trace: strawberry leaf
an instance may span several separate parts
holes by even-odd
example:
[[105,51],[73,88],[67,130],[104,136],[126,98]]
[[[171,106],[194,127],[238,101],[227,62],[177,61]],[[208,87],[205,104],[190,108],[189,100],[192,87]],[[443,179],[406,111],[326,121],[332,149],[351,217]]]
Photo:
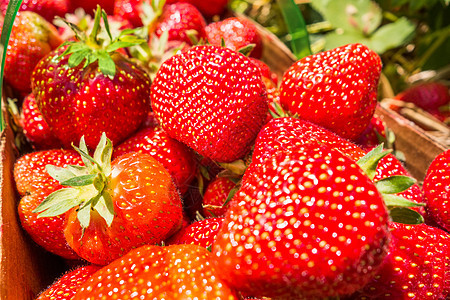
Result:
[[384,150],[383,148],[383,144],[381,144],[375,148],[360,159],[359,159],[357,163],[366,174],[372,181],[376,174],[376,170],[379,160],[387,155],[392,151],[388,150]]
[[60,182],[61,185],[66,186],[76,187],[77,186],[84,186],[89,185],[94,183],[94,179],[98,176],[95,174],[91,174],[89,175],[84,175],[71,178],[64,181]]
[[116,69],[116,67],[115,63],[111,57],[106,51],[107,50],[100,50],[96,52],[96,58],[97,58],[99,63],[98,63],[100,71],[105,75],[112,79],[115,75]]
[[377,187],[378,191],[379,191],[383,194],[394,194],[402,192],[406,190],[410,187],[416,183],[416,180],[410,177],[401,175],[397,175],[395,176],[391,176],[380,180],[375,183]]
[[386,205],[386,206],[391,207],[421,207],[426,205],[423,203],[416,203],[408,200],[403,197],[389,194],[382,194],[383,198]]
[[40,213],[38,217],[47,217],[56,216],[63,213],[76,206],[80,204],[80,200],[78,200],[79,190],[72,188],[64,188],[56,191],[52,193],[41,202],[33,211],[33,213]]
[[82,207],[81,207],[78,212],[77,214],[77,218],[79,221],[82,228],[86,228],[89,226],[90,220],[91,207],[90,205],[86,205]]
[[389,213],[392,220],[393,221],[399,223],[408,224],[412,224],[412,225],[424,223],[424,219],[422,215],[415,211],[408,208],[402,207],[396,207],[391,209],[390,209]]
[[114,218],[114,209],[113,205],[112,200],[109,194],[106,193],[99,197],[99,198],[97,202],[94,206],[94,208],[106,222],[108,226],[111,226],[112,222]]

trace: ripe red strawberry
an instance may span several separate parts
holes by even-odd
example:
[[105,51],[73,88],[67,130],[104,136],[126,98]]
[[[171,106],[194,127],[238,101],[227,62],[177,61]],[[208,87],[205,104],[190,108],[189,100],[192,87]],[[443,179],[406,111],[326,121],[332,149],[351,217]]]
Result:
[[83,283],[73,299],[113,299],[114,295],[122,299],[221,299],[234,300],[240,298],[219,276],[221,272],[212,265],[210,252],[203,247],[189,244],[189,245],[158,246],[146,245],[131,251],[125,256],[104,267]]
[[272,81],[275,87],[278,85],[278,77],[276,73],[272,72],[272,71],[268,65],[264,62],[262,60],[251,57],[250,56],[250,60],[260,69],[262,77],[265,78],[266,78]]
[[48,125],[43,118],[42,114],[39,110],[34,96],[32,93],[24,98],[22,105],[21,116],[20,121],[23,129],[23,133],[30,142],[34,149],[40,150],[56,148],[60,148],[61,144],[59,140],[55,137]]
[[143,26],[141,15],[143,14],[143,9],[142,4],[145,0],[115,0],[114,5],[114,9],[113,11],[114,15],[126,20],[127,20],[131,23],[133,27],[139,27]]
[[[23,0],[20,6],[19,11],[31,11],[37,13],[51,23],[56,16],[62,17],[69,12],[69,0],[42,0],[38,1],[30,0]],[[10,0],[0,0],[0,10],[3,16],[6,14],[7,8]]]
[[73,11],[78,8],[83,8],[85,12],[90,13],[88,14],[94,15],[98,5],[103,9],[105,10],[105,11],[108,15],[113,14],[114,8],[114,2],[117,0],[98,0],[94,1],[86,0],[69,0],[70,4],[70,11]]
[[182,221],[182,205],[180,196],[169,174],[164,167],[148,154],[140,153],[129,153],[118,157],[111,163],[110,159],[112,151],[111,141],[103,134],[99,145],[95,152],[94,157],[90,157],[83,139],[78,150],[83,158],[84,168],[47,168],[52,177],[57,178],[67,187],[51,194],[35,211],[40,216],[56,216],[67,212],[64,234],[68,243],[78,255],[92,263],[99,264],[107,264],[131,250],[141,245],[160,243],[178,230]]
[[231,285],[247,295],[271,297],[279,299],[319,299],[352,293],[361,288],[371,279],[387,253],[389,239],[388,222],[389,218],[381,195],[373,183],[353,161],[337,151],[322,144],[311,143],[298,146],[287,152],[282,151],[267,159],[257,168],[249,168],[246,180],[231,202],[220,231],[213,246],[214,264],[222,272],[221,276]]
[[59,278],[49,287],[40,294],[37,300],[64,300],[73,299],[79,286],[82,284],[97,271],[100,269],[100,266],[92,265],[88,265],[86,266],[82,266],[70,271],[69,271]]
[[32,212],[47,196],[53,192],[63,187],[46,172],[46,165],[50,164],[61,167],[69,165],[81,165],[82,161],[78,153],[72,150],[47,150],[26,154],[18,159],[15,163],[14,168],[14,176],[16,187],[21,198],[18,207],[18,213],[22,226],[35,242],[47,250],[51,252],[67,259],[78,259],[79,257],[68,245],[64,236],[63,231],[65,216],[63,215],[54,217],[38,218],[36,214]]
[[226,48],[213,46],[197,46],[185,52],[176,55],[165,61],[159,70],[151,87],[151,97],[153,110],[162,127],[169,135],[191,147],[201,155],[220,162],[231,162],[245,155],[249,150],[255,138],[265,121],[268,109],[266,91],[259,70],[248,58],[241,54]]
[[188,35],[188,31],[195,30],[196,34],[195,35],[198,40],[203,39],[206,37],[205,29],[206,25],[205,19],[196,7],[188,3],[182,2],[171,4],[167,4],[162,8],[162,12],[152,25],[150,32],[154,32],[157,36],[161,36],[166,30],[168,33],[168,40],[171,41],[175,40],[179,41],[183,41],[189,45],[193,44]]
[[236,51],[250,44],[254,44],[254,49],[250,52],[250,56],[256,58],[261,58],[263,49],[262,39],[255,25],[249,20],[237,17],[231,17],[224,20],[211,23],[205,28],[207,41],[212,45],[221,46],[223,41],[225,42],[225,46],[235,51]]
[[8,50],[5,62],[5,82],[23,95],[28,95],[31,91],[31,82],[30,78],[33,70],[40,60],[62,43],[62,41],[55,27],[38,14],[30,11],[24,11],[19,13],[15,19],[8,46]]
[[181,194],[185,193],[193,179],[195,178],[197,170],[197,164],[193,153],[188,147],[168,136],[166,132],[159,127],[154,126],[142,129],[116,147],[113,153],[113,158],[120,156],[126,153],[133,152],[147,153],[153,157],[165,167],[174,180]]
[[374,113],[377,101],[377,88],[382,66],[380,57],[373,51],[361,44],[350,44],[341,47],[308,56],[294,63],[284,74],[280,88],[280,100],[283,107],[293,114],[298,114],[300,118],[305,119],[320,125],[348,139],[356,139],[368,125]]
[[445,119],[450,117],[450,113],[449,109],[450,103],[450,95],[448,86],[440,82],[424,82],[412,86],[408,88],[404,91],[395,96],[395,98],[406,102],[410,102],[423,109],[435,116],[442,121],[445,121]]
[[195,6],[200,10],[202,14],[209,18],[223,13],[226,10],[229,0],[211,0],[207,1],[197,0],[167,0],[166,3],[168,3],[185,2],[190,3]]
[[448,263],[450,262],[449,255],[450,235],[442,230],[423,224],[415,225],[407,225],[396,223],[390,223],[390,229],[392,237],[391,244],[388,255],[379,271],[365,287],[354,295],[348,299],[445,299],[448,295],[445,288],[448,283]]
[[177,236],[175,239],[170,240],[169,244],[193,244],[201,246],[207,248],[213,245],[216,238],[218,232],[223,221],[223,218],[208,218],[201,220],[197,221],[191,224],[183,230],[182,234]]
[[449,149],[436,156],[431,163],[427,170],[427,173],[423,183],[424,199],[427,205],[427,211],[431,218],[450,233],[450,149]]
[[231,191],[236,185],[230,178],[218,176],[211,181],[208,185],[204,193],[203,198],[203,215],[207,217],[223,217],[225,214],[230,204],[225,204]]
[[[72,143],[77,143],[83,135],[90,150],[95,148],[103,131],[116,145],[138,128],[146,117],[150,109],[150,79],[144,70],[115,50],[119,47],[139,44],[143,41],[131,35],[125,34],[115,38],[109,43],[105,44],[103,40],[98,38],[99,32],[95,30],[83,41],[71,42],[46,56],[36,67],[32,75],[32,86],[38,106],[48,124],[54,133],[62,142],[65,147],[70,147]],[[98,10],[95,19],[95,28],[99,28],[102,11]],[[91,47],[92,42],[97,45]]]

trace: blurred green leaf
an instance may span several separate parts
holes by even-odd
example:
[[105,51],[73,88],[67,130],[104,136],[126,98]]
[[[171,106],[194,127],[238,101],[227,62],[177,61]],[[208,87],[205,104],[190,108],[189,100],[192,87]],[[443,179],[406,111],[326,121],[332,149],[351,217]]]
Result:
[[371,40],[371,48],[378,53],[383,53],[389,49],[395,48],[403,45],[410,41],[415,30],[414,24],[404,17],[392,23],[387,24],[381,27],[372,35]]

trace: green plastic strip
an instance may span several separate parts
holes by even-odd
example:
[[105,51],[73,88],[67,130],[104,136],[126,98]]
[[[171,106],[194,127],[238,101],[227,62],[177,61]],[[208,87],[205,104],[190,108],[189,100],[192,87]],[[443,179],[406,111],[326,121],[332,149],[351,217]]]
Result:
[[292,0],[276,0],[279,6],[281,11],[289,33],[291,38],[290,41],[291,49],[295,56],[299,59],[308,56],[312,54],[311,50],[310,45],[309,37],[304,19],[299,8],[296,3]]
[[[9,41],[12,28],[14,21],[21,4],[22,4],[22,0],[10,0],[7,9],[3,24],[2,31],[0,39],[0,54],[1,58],[0,81],[0,95],[2,95],[3,82],[5,62],[7,50],[7,46]],[[2,101],[0,101],[0,133],[5,127],[5,123],[1,109]]]

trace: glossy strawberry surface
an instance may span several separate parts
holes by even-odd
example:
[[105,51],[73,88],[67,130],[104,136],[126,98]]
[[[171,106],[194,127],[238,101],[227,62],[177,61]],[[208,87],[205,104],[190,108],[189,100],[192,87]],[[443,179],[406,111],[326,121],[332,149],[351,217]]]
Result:
[[[49,23],[53,22],[56,16],[62,17],[70,11],[70,7],[69,0],[42,0],[38,1],[30,0],[22,0],[19,11],[31,11],[36,13],[45,18]],[[0,10],[5,16],[10,0],[0,0]]]
[[373,51],[361,44],[349,44],[340,47],[308,56],[294,63],[284,74],[280,88],[280,100],[283,107],[292,113],[298,114],[300,118],[316,123],[348,139],[357,138],[368,125],[374,113],[377,101],[377,89],[382,66],[380,57]]
[[423,183],[423,190],[425,197],[425,201],[427,205],[428,214],[441,226],[450,232],[450,150],[446,150],[434,158],[427,170],[427,173]]
[[203,214],[207,217],[223,217],[225,214],[229,206],[226,202],[231,191],[237,184],[227,177],[220,177],[220,176],[213,179],[208,185],[203,196],[202,207],[203,205]]
[[165,61],[159,70],[151,87],[152,108],[163,129],[171,136],[189,146],[202,155],[220,162],[231,162],[245,155],[249,150],[256,136],[263,125],[268,111],[266,90],[257,67],[246,57],[229,49],[215,46],[197,46],[185,52],[176,55]]
[[372,277],[387,253],[389,240],[388,223],[389,218],[381,196],[372,182],[354,162],[337,151],[316,143],[309,143],[297,147],[288,152],[281,151],[260,164],[258,168],[249,168],[247,178],[232,200],[224,221],[213,247],[215,265],[221,270],[223,278],[247,295],[259,297],[272,297],[276,299],[314,299],[349,294],[363,287]]
[[212,265],[210,252],[203,247],[195,245],[175,245],[163,247],[159,246],[146,245],[132,251],[123,257],[102,268],[83,284],[75,295],[74,300],[99,299],[208,299],[236,300],[240,297],[219,277],[220,271]]
[[188,226],[184,229],[181,235],[178,235],[176,239],[171,239],[170,244],[193,244],[205,247],[206,248],[212,246],[216,238],[218,232],[223,221],[223,218],[217,217],[200,220],[195,222],[194,222]]

